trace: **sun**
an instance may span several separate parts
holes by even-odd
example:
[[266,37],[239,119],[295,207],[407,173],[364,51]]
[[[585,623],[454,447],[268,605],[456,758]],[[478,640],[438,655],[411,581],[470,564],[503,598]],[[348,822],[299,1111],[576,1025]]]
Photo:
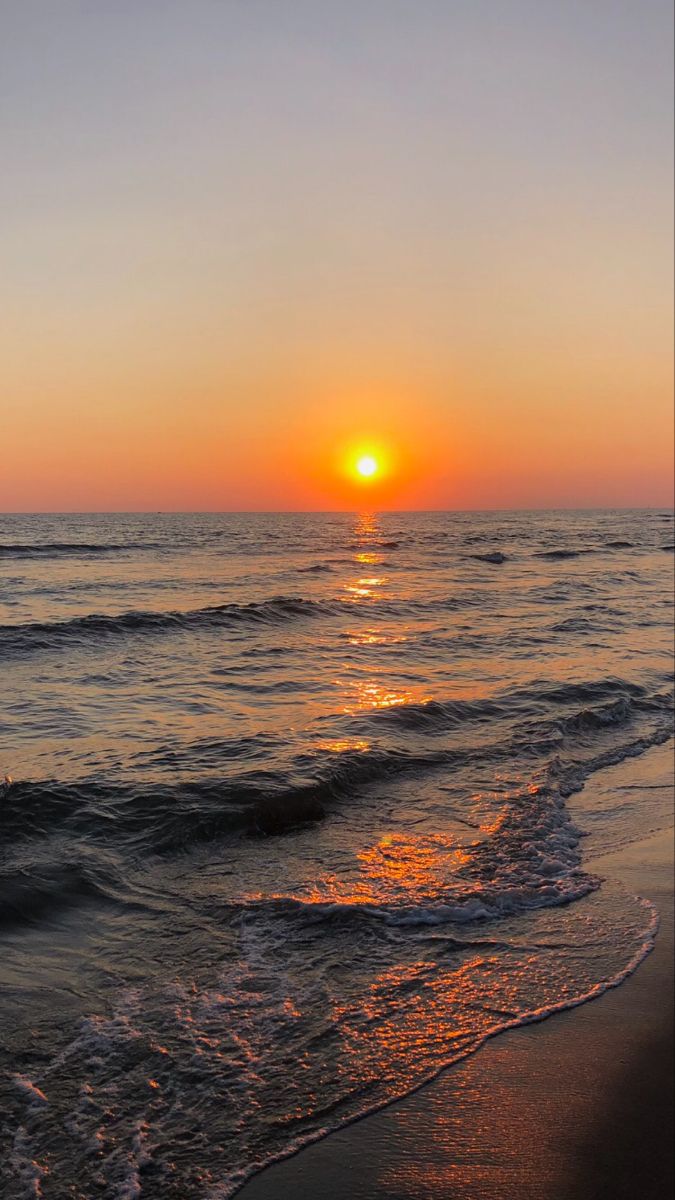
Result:
[[355,496],[354,489],[361,494],[360,504],[364,498],[364,490],[371,492],[370,500],[376,495],[381,497],[389,484],[395,464],[392,449],[382,437],[365,435],[358,439],[345,443],[337,449],[335,461],[341,475],[349,483],[349,494],[354,500]]
[[364,479],[371,479],[378,473],[379,467],[377,460],[370,454],[360,456],[356,463],[356,470],[359,476]]

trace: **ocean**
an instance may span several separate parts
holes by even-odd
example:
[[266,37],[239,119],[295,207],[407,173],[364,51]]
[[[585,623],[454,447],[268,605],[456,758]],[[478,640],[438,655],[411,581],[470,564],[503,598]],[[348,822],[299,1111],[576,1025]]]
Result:
[[567,802],[598,772],[672,737],[673,513],[643,510],[513,513],[4,515],[0,517],[0,780],[0,986],[0,1172],[5,1200],[226,1200],[260,1167],[407,1093],[498,1033],[597,996],[632,972],[652,946],[659,918],[652,906],[596,874],[584,851],[584,833],[609,849],[669,823],[664,788],[645,786],[587,813],[577,828]]

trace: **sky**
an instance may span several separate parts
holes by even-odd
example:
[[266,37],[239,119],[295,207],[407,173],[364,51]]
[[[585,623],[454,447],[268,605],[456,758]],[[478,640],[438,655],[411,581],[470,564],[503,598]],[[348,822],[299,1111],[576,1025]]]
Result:
[[[672,505],[673,434],[672,377],[672,14],[669,0],[198,0],[5,0],[0,7],[0,431],[0,510],[17,511],[584,507]],[[381,470],[361,483],[352,467],[360,452],[375,457]]]

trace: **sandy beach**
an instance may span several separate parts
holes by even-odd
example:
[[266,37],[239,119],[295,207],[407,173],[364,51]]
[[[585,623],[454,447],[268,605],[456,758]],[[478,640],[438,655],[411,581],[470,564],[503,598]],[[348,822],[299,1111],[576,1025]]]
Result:
[[[331,1136],[257,1176],[240,1193],[242,1200],[292,1200],[319,1195],[329,1200],[350,1196],[357,1200],[555,1200],[595,1200],[604,1197],[649,1200],[667,1200],[673,1193],[672,1119],[673,1115],[673,834],[671,829],[646,836],[643,841],[593,858],[593,834],[587,840],[594,870],[657,904],[661,921],[654,949],[626,982],[590,1003],[502,1035],[410,1097]],[[619,778],[633,788],[641,778],[650,788],[667,786],[672,770],[672,749],[665,745],[619,768],[611,768],[595,786],[615,789]],[[583,827],[584,794],[569,805]]]

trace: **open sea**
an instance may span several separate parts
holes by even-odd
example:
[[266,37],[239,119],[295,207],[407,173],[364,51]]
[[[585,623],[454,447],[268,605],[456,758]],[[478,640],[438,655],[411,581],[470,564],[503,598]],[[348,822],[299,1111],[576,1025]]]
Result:
[[0,521],[0,781],[0,1098],[0,1193],[5,1200],[227,1200],[259,1167],[408,1092],[500,1031],[596,996],[634,970],[652,945],[658,918],[652,906],[595,874],[583,848],[588,827],[605,847],[630,843],[671,820],[662,786],[634,788],[575,826],[566,803],[601,768],[641,754],[672,736],[673,513],[653,510],[515,513],[1,515]]

